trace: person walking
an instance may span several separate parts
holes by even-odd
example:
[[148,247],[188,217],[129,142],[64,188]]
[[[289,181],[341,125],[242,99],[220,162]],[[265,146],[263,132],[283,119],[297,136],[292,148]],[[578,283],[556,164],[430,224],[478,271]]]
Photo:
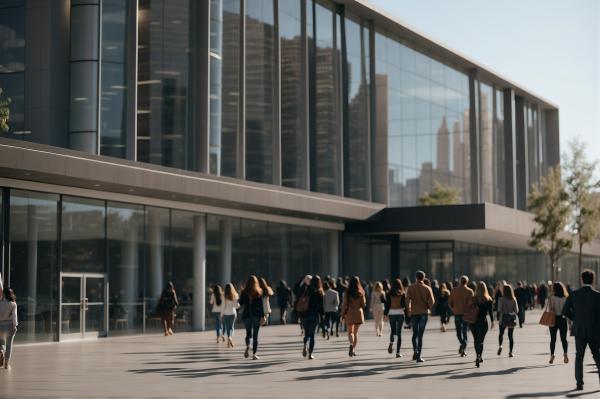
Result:
[[307,310],[303,312],[301,316],[304,332],[302,355],[310,360],[314,359],[313,353],[315,344],[315,336],[317,328],[319,324],[319,320],[323,316],[324,312],[323,304],[324,294],[321,277],[316,274],[311,280],[307,289],[308,303]]
[[595,276],[593,271],[586,269],[581,274],[582,287],[574,291],[567,299],[564,306],[562,314],[566,317],[573,321],[573,326],[572,331],[575,338],[576,351],[575,366],[576,390],[582,390],[584,385],[583,376],[583,362],[586,348],[589,347],[593,357],[599,374],[600,374],[599,332],[600,328],[600,292],[596,291],[592,286]]
[[499,345],[497,355],[500,356],[503,348],[503,338],[505,330],[508,330],[509,346],[509,357],[514,357],[514,329],[516,326],[517,316],[519,309],[512,286],[505,284],[503,288],[502,296],[498,300],[498,304],[499,324],[500,324],[498,341]]
[[258,337],[260,326],[266,321],[265,316],[262,296],[263,292],[260,287],[258,278],[252,274],[247,280],[243,290],[238,301],[239,305],[243,307],[242,316],[242,320],[245,326],[246,331],[246,335],[245,339],[246,347],[244,354],[245,359],[249,357],[250,341],[252,339],[252,345],[253,360],[259,359],[257,354],[258,344]]
[[400,352],[401,346],[401,340],[402,326],[404,322],[406,302],[405,291],[402,283],[400,279],[394,279],[386,296],[384,314],[389,321],[390,327],[390,342],[388,348],[388,353],[393,353],[394,337],[397,336],[396,354],[396,358],[400,358],[402,356]]
[[386,296],[384,291],[381,282],[376,282],[373,290],[371,295],[370,304],[370,311],[373,316],[375,324],[375,332],[378,337],[382,336],[382,333],[384,321],[384,305]]
[[222,319],[223,307],[224,303],[223,298],[223,288],[219,285],[215,285],[213,288],[212,293],[210,297],[209,303],[212,307],[212,316],[215,322],[215,326],[216,338],[218,344],[220,340],[225,341],[223,330]]
[[287,311],[292,305],[292,292],[285,281],[281,280],[276,290],[277,301],[280,312],[280,324],[287,324]]
[[484,342],[488,329],[487,317],[489,316],[492,327],[494,322],[493,311],[493,301],[488,291],[487,285],[482,281],[477,284],[475,295],[471,300],[478,309],[476,322],[471,324],[471,331],[473,335],[474,343],[476,354],[476,367],[480,367],[481,362],[483,362],[482,355],[484,347]]
[[339,338],[339,303],[340,305],[339,295],[335,288],[335,284],[333,280],[329,282],[325,282],[323,287],[325,291],[323,300],[323,304],[325,315],[325,327],[327,331],[327,337],[328,341],[333,334],[333,328],[335,324],[335,336]]
[[176,309],[179,304],[176,292],[174,286],[172,282],[168,282],[166,287],[161,294],[159,301],[158,307],[161,318],[161,323],[164,329],[164,335],[166,336],[173,335],[173,329]]
[[264,325],[268,325],[270,321],[270,317],[272,310],[270,303],[270,299],[274,294],[272,289],[266,280],[266,279],[261,277],[259,280],[259,285],[263,293],[262,299],[263,303],[265,321]]
[[447,328],[447,325],[449,321],[449,302],[450,292],[447,287],[446,283],[441,283],[439,290],[439,301],[437,307],[438,313],[440,317],[440,328],[441,332],[446,332]]
[[239,297],[237,292],[232,284],[228,283],[225,287],[223,306],[222,307],[220,317],[222,321],[224,332],[227,336],[228,347],[234,348],[233,340],[235,320],[237,316],[237,310],[240,306],[238,302]]
[[554,326],[550,326],[549,328],[551,340],[550,341],[550,351],[551,353],[549,363],[553,364],[555,357],[555,349],[557,337],[557,332],[559,332],[563,350],[563,357],[564,363],[569,363],[567,333],[568,328],[567,324],[567,320],[562,314],[564,306],[569,295],[564,285],[560,282],[555,282],[552,286],[551,296],[548,301],[548,305],[547,310],[555,314],[555,322]]
[[12,289],[7,287],[5,290],[2,290],[3,299],[0,303],[0,334],[3,338],[3,341],[0,345],[0,367],[7,369],[11,369],[10,362],[14,338],[17,330],[18,322],[16,298]]
[[420,363],[424,362],[421,353],[422,351],[423,337],[427,323],[429,314],[435,302],[431,288],[424,283],[425,275],[424,271],[417,271],[416,276],[415,283],[408,288],[406,296],[406,307],[411,318],[411,327],[413,331],[412,338],[413,352],[414,350],[413,359]]
[[545,309],[546,302],[548,295],[548,287],[544,281],[542,281],[538,289],[539,290],[538,297],[539,302],[541,309]]
[[522,327],[525,321],[525,314],[527,305],[529,301],[529,292],[524,286],[522,281],[517,281],[517,287],[514,291],[517,302],[519,308],[518,319],[519,324],[519,328],[523,328]]
[[452,289],[449,300],[449,305],[454,315],[454,319],[456,330],[456,334],[460,345],[458,352],[462,357],[466,356],[466,350],[468,339],[468,334],[469,324],[463,320],[463,316],[474,294],[473,290],[468,287],[469,277],[465,275],[462,275],[459,281],[459,285]]
[[351,278],[347,288],[344,293],[342,309],[342,319],[344,319],[348,330],[348,339],[350,344],[349,349],[349,357],[356,356],[355,348],[356,348],[358,340],[358,332],[360,325],[364,323],[364,308],[366,305],[366,296],[358,275]]

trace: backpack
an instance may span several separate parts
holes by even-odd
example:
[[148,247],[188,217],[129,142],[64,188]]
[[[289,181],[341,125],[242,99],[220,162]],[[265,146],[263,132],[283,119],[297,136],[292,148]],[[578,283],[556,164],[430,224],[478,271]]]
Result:
[[301,313],[308,311],[309,307],[309,296],[307,295],[303,295],[298,298],[295,307],[296,312]]

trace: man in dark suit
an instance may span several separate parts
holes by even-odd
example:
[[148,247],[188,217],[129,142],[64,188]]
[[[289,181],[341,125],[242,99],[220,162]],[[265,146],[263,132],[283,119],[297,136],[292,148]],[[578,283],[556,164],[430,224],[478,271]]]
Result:
[[581,275],[583,286],[579,289],[575,291],[568,297],[563,309],[563,315],[573,321],[573,334],[575,337],[576,349],[575,374],[577,385],[576,390],[583,390],[583,361],[586,347],[589,346],[600,376],[600,354],[599,350],[600,330],[600,292],[596,291],[592,286],[594,279],[594,273],[590,270],[584,270]]

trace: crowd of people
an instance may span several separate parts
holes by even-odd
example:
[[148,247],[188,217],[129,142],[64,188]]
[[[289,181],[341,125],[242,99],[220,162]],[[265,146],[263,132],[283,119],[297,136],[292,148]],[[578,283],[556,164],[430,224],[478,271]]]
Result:
[[486,334],[498,324],[498,356],[502,355],[505,334],[508,339],[508,357],[515,356],[515,329],[523,327],[526,311],[536,306],[553,315],[552,323],[548,325],[550,336],[550,364],[554,364],[556,343],[559,333],[562,346],[564,363],[569,363],[567,334],[569,330],[575,337],[577,390],[583,387],[583,357],[586,347],[589,347],[600,373],[599,331],[600,325],[600,293],[592,288],[594,273],[586,269],[582,274],[583,287],[574,291],[560,282],[543,283],[537,286],[518,281],[515,288],[503,280],[493,286],[482,281],[476,283],[463,276],[454,281],[440,284],[427,278],[424,272],[418,270],[412,283],[408,278],[365,283],[359,277],[337,278],[306,275],[291,287],[283,281],[273,290],[265,279],[251,275],[241,287],[239,296],[232,284],[227,284],[224,290],[218,285],[213,287],[210,299],[218,342],[223,341],[226,333],[229,347],[233,347],[233,331],[238,311],[246,331],[244,357],[258,360],[259,332],[261,327],[269,324],[272,297],[280,311],[280,323],[285,324],[290,320],[300,326],[302,338],[302,356],[308,359],[315,359],[315,337],[319,332],[327,340],[345,329],[348,341],[348,356],[356,357],[360,329],[368,315],[372,316],[376,335],[382,337],[386,321],[390,332],[387,353],[401,357],[403,327],[412,330],[412,359],[419,364],[425,361],[422,355],[424,334],[429,318],[433,313],[440,316],[441,332],[446,332],[450,317],[454,316],[459,356],[466,357],[470,332],[473,338],[476,368],[482,365]]

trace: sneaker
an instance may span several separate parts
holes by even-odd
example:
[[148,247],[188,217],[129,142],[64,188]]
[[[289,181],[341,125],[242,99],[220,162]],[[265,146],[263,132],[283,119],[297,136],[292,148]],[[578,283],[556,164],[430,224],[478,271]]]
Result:
[[510,352],[509,355],[510,358],[514,357],[514,356],[513,352]]
[[252,360],[259,360],[260,358],[258,355],[254,354],[253,355]]
[[393,351],[393,344],[394,343],[390,342],[388,348],[388,352],[390,355]]
[[307,355],[307,349],[306,344],[304,344],[302,354],[303,357],[306,357]]
[[501,345],[498,349],[497,354],[499,356],[501,355],[502,351],[502,347]]
[[402,354],[398,353],[396,353],[396,358],[401,358],[402,356]]
[[425,361],[422,357],[418,356],[416,360],[417,363],[424,363]]
[[549,364],[553,364],[554,362],[555,356],[553,355],[550,356]]
[[577,384],[576,388],[574,389],[578,391],[584,390],[583,389],[583,385]]
[[244,358],[248,358],[249,356],[249,346],[247,346],[244,352]]
[[313,353],[309,354],[308,358],[309,360],[313,360],[314,358],[313,354],[311,354]]
[[565,364],[569,363],[569,358],[567,354],[565,352],[564,357],[564,362]]
[[478,357],[476,360],[476,364],[475,362],[477,368],[481,367],[480,366],[480,360]]

